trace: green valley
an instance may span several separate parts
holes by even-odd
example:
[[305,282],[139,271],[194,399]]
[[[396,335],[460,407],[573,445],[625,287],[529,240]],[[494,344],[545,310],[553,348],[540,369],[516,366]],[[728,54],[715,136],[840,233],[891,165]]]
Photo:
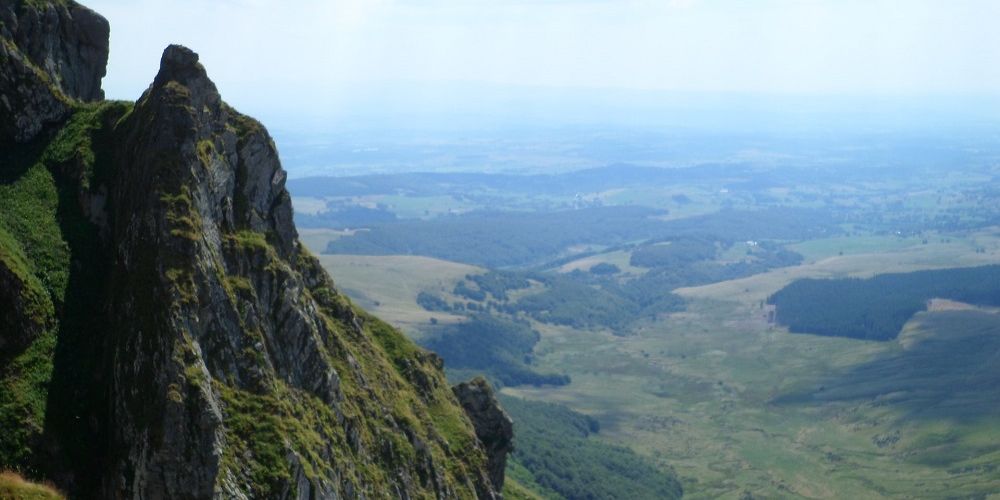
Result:
[[[819,203],[785,200],[781,209],[755,204],[752,190],[743,205],[718,203],[696,215],[675,214],[671,198],[667,216],[638,210],[581,208],[535,218],[533,213],[444,215],[394,221],[380,228],[395,241],[360,230],[358,244],[341,238],[315,248],[326,258],[369,263],[363,277],[328,266],[349,291],[367,283],[384,283],[396,298],[378,306],[405,319],[398,322],[411,336],[442,355],[451,377],[459,381],[480,372],[500,386],[520,436],[530,436],[571,419],[550,412],[572,411],[591,420],[599,431],[586,434],[580,446],[626,447],[644,464],[679,478],[685,496],[695,498],[834,498],[975,496],[1000,489],[1000,473],[993,464],[1000,458],[997,395],[1000,316],[957,276],[974,277],[991,290],[992,277],[974,266],[1000,264],[1000,232],[986,207],[975,208],[951,196],[978,223],[964,228],[924,216],[922,229],[892,229],[927,212],[924,208],[897,207],[876,223],[858,224],[871,199],[855,195],[836,194],[855,203],[851,209],[832,199]],[[842,301],[840,319],[866,314],[835,291],[827,298],[795,293],[808,280],[851,279],[936,269],[935,274],[899,274],[900,278],[936,285],[923,295],[904,281],[897,288],[920,296],[903,313],[900,331],[875,341],[796,334],[775,321],[785,318],[781,292],[821,312]],[[568,466],[548,469],[535,459],[516,451],[507,472],[521,488],[542,496],[577,498],[570,489],[588,484]],[[485,265],[463,274],[455,261],[452,273],[419,254]],[[525,453],[558,456],[559,446],[539,438]],[[885,195],[914,188],[884,179],[877,189]],[[611,484],[628,476],[610,469],[591,473]],[[595,209],[633,220],[624,224],[592,215]],[[547,474],[576,479],[554,491]],[[664,188],[697,196],[697,188],[683,183]],[[879,287],[887,298],[900,295]],[[972,268],[964,275],[948,269]],[[372,255],[350,255],[364,249]]]

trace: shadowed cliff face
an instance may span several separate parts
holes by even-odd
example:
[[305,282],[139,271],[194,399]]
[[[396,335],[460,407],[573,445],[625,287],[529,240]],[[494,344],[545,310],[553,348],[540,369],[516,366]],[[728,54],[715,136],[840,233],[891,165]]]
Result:
[[[298,241],[284,174],[272,139],[259,123],[226,106],[195,53],[181,46],[168,46],[161,59],[159,74],[136,103],[79,103],[100,95],[78,67],[88,65],[90,50],[106,46],[106,25],[70,1],[38,8],[36,17],[21,15],[12,30],[11,12],[24,12],[25,4],[0,4],[4,24],[0,102],[32,102],[15,120],[2,121],[1,142],[31,141],[16,152],[0,174],[0,191],[37,183],[56,194],[37,223],[64,250],[52,260],[19,220],[21,207],[0,203],[0,318],[12,318],[0,341],[12,355],[0,357],[0,382],[10,395],[30,390],[49,405],[0,397],[0,422],[23,427],[24,433],[0,437],[0,467],[19,467],[85,497],[182,498],[497,497],[496,451],[488,459],[476,431],[443,377],[440,358],[417,348],[397,331],[353,306]],[[54,43],[49,38],[54,21],[63,33],[99,33],[104,25],[104,46],[86,37]],[[66,285],[50,286],[50,275],[66,275]],[[25,18],[45,28],[25,32]]]

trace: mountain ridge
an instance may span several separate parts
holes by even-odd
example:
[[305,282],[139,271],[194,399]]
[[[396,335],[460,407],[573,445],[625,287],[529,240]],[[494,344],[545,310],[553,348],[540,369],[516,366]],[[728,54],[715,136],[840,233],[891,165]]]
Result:
[[[72,1],[45,2],[5,1],[0,7],[2,28],[0,100],[14,113],[0,123],[4,147],[2,180],[10,201],[0,203],[0,316],[6,325],[0,339],[12,355],[0,356],[0,423],[18,431],[0,438],[0,467],[17,468],[38,479],[49,479],[75,496],[172,498],[499,497],[503,465],[511,438],[510,426],[501,427],[488,456],[474,424],[445,380],[440,359],[416,347],[393,328],[353,306],[299,242],[277,149],[263,126],[226,105],[193,51],[173,44],[164,51],[158,75],[136,103],[108,102],[88,82],[103,75],[106,58],[92,39],[103,32],[99,16]],[[67,38],[49,44],[51,30],[23,28],[56,24]],[[487,401],[507,420],[487,387]],[[32,57],[32,47],[49,47]]]

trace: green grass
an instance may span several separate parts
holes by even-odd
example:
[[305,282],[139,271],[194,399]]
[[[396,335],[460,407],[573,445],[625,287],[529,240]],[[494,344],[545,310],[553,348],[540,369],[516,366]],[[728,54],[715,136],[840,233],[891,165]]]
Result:
[[571,272],[578,269],[582,271],[588,271],[595,265],[601,263],[613,264],[619,268],[623,274],[630,276],[638,276],[646,273],[649,269],[632,266],[630,263],[631,252],[624,250],[616,250],[582,258],[566,263],[558,268],[558,272]]
[[51,486],[34,483],[28,481],[16,473],[10,472],[0,472],[0,500],[61,500],[65,498],[60,492]]
[[46,331],[4,367],[3,377],[0,381],[0,428],[4,428],[4,435],[0,442],[0,463],[6,466],[25,463],[37,450],[38,438],[44,430],[49,383],[52,377],[53,367],[52,361],[56,346],[56,333],[51,331]]
[[869,236],[849,236],[811,240],[787,246],[789,249],[801,253],[806,261],[815,261],[835,256],[877,253],[884,253],[888,251],[897,251],[921,245],[923,238],[915,237],[881,236],[873,235]]
[[184,238],[195,241],[201,238],[202,232],[202,222],[192,203],[191,193],[187,186],[183,186],[179,192],[171,194],[164,193],[160,194],[160,201],[165,206],[167,222],[171,225],[170,231],[172,236]]
[[197,142],[197,154],[202,165],[206,168],[210,166],[213,159],[216,154],[215,145],[212,140],[204,139]]
[[422,290],[449,296],[456,283],[469,274],[478,274],[485,271],[481,268],[432,258],[413,256],[390,256],[382,257],[343,255],[319,255],[319,260],[341,290],[367,310],[412,335],[418,335],[419,330],[429,325],[430,319],[435,318],[441,323],[457,322],[461,317],[446,313],[426,311],[416,303],[416,297]]
[[[65,292],[68,280],[69,248],[63,237],[56,218],[59,200],[55,180],[43,164],[34,164],[15,182],[0,187],[0,227],[8,236],[4,238],[7,247],[13,253],[23,255],[22,262],[27,264],[28,270],[40,280],[48,292],[57,299],[61,299]],[[21,252],[16,251],[19,245]]]
[[[318,255],[324,251],[329,243],[341,237],[353,234],[354,231],[350,230],[319,229],[313,228],[300,228],[298,230],[300,241],[312,252]],[[293,204],[296,208],[297,214],[299,210],[296,199],[293,199]]]
[[226,236],[226,238],[242,249],[247,250],[258,250],[266,252],[271,248],[266,238],[266,234],[244,230]]
[[34,324],[42,327],[54,317],[55,312],[50,296],[39,279],[32,271],[32,267],[28,262],[19,243],[0,225],[0,264],[12,274],[12,278],[20,282],[22,288],[19,292],[21,305],[24,309],[20,312]]
[[222,384],[215,384],[225,403],[224,411],[226,427],[231,443],[223,460],[224,468],[227,464],[234,470],[241,468],[236,463],[248,466],[253,494],[262,498],[277,495],[281,484],[290,479],[291,474],[288,462],[284,459],[288,452],[285,445],[289,422],[283,418],[282,400],[266,395],[259,395],[226,387]]
[[55,179],[41,161],[40,147],[32,146],[16,151],[7,151],[2,159],[0,177],[6,181],[0,185],[0,260],[24,286],[21,292],[21,301],[27,307],[20,313],[27,315],[35,325],[39,325],[40,336],[32,339],[21,353],[4,353],[13,357],[0,371],[0,427],[6,430],[0,438],[0,467],[25,463],[34,450],[45,426],[45,411],[56,341],[54,306],[63,302],[69,280],[70,249],[64,238],[57,219],[59,196]]

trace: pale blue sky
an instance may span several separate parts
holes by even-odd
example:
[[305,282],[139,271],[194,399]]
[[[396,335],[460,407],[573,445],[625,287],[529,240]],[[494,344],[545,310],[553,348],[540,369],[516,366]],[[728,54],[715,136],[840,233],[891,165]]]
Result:
[[154,76],[160,52],[167,43],[182,43],[197,51],[226,98],[243,108],[335,114],[350,105],[356,95],[382,88],[470,85],[564,88],[857,96],[1000,95],[1000,2],[993,0],[362,0],[156,0],[84,0],[87,5],[108,17],[112,25],[112,53],[105,85],[109,97],[135,99]]

